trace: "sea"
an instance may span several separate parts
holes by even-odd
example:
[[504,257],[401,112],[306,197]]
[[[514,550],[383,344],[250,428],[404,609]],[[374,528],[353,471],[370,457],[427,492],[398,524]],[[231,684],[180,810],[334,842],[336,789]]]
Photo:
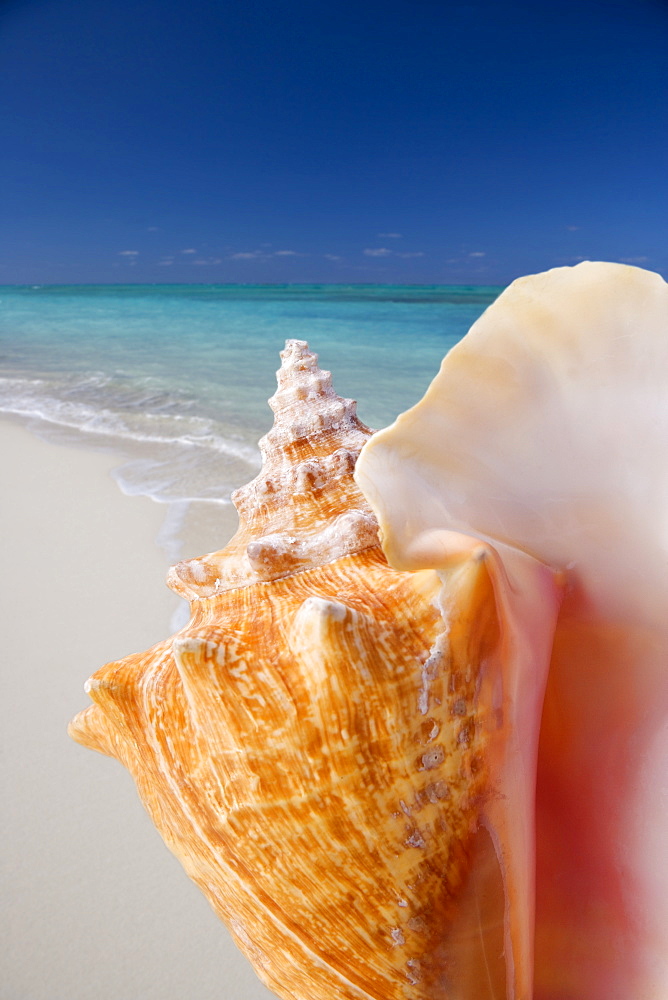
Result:
[[275,390],[275,373],[286,338],[304,339],[319,356],[321,367],[331,371],[337,393],[357,400],[359,417],[372,428],[384,427],[421,398],[445,355],[501,291],[500,287],[376,285],[133,285],[0,286],[0,409],[44,438],[112,451],[119,459],[113,476],[124,493],[145,495],[170,506],[163,541],[173,559],[179,557],[179,531],[190,505],[230,506],[230,492],[255,476],[260,466],[257,441],[272,425],[267,399]]

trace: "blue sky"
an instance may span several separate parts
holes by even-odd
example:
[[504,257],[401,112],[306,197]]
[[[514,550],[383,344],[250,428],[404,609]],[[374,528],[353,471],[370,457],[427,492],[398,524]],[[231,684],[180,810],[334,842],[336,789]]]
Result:
[[0,283],[149,282],[326,282],[505,283],[518,275],[585,258],[629,261],[668,274],[668,0],[609,0],[438,2],[431,0],[265,0],[5,0],[0,9],[0,114],[3,151],[0,161]]

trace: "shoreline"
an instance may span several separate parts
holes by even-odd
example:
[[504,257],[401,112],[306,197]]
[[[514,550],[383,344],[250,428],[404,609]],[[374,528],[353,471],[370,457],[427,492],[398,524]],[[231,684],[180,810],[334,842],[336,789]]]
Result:
[[[31,439],[62,450],[66,453],[96,456],[101,468],[120,496],[139,501],[153,523],[147,538],[154,542],[164,554],[165,578],[170,567],[181,560],[192,559],[223,548],[235,533],[238,523],[236,510],[230,500],[219,501],[200,499],[164,499],[138,487],[126,488],[123,479],[124,468],[139,460],[125,440],[114,441],[113,435],[90,435],[69,426],[45,421],[40,417],[0,411],[0,448],[3,440],[3,427],[14,427],[26,431]],[[250,471],[249,479],[255,475],[257,471]]]
[[7,996],[49,1000],[61,995],[73,1000],[114,1000],[137,995],[144,1000],[180,1000],[185,994],[194,1000],[270,1000],[271,995],[260,983],[198,891],[163,844],[138,799],[132,780],[116,762],[76,745],[66,734],[67,722],[88,703],[82,684],[105,662],[149,647],[170,634],[170,615],[186,604],[165,586],[169,559],[158,543],[167,508],[146,497],[125,497],[111,475],[118,456],[45,440],[15,420],[0,420],[0,446],[6,472],[0,497],[5,565],[0,606],[4,620],[3,785],[6,809],[0,822],[5,842],[4,909],[4,984]]

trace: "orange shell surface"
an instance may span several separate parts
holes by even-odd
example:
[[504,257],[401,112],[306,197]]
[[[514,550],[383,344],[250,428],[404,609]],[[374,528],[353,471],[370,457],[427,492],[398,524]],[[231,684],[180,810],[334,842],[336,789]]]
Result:
[[[533,758],[536,735],[517,743],[516,686],[529,686],[533,709],[542,697],[541,669],[514,672],[517,653],[503,578],[489,549],[465,537],[445,568],[408,573],[389,568],[379,545],[375,519],[352,478],[355,458],[370,433],[356,418],[352,401],[340,400],[302,341],[287,344],[275,398],[276,426],[262,443],[264,470],[236,498],[241,524],[228,548],[174,568],[170,583],[191,600],[192,617],[186,629],[152,649],[101,668],[86,685],[94,704],[73,720],[70,733],[82,744],[118,758],[130,771],[159,832],[226,924],[264,982],[281,997],[303,1000],[465,1000],[476,996],[531,998]],[[559,599],[549,571],[536,570],[545,589],[548,625]],[[507,791],[521,773],[522,791],[509,809]]]

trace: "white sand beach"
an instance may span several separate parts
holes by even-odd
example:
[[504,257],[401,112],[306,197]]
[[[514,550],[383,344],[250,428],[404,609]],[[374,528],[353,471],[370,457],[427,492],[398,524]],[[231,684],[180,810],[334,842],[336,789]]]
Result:
[[0,605],[3,624],[2,771],[3,899],[1,936],[4,950],[0,1000],[221,1000],[268,1000],[273,995],[263,987],[199,892],[163,844],[140,803],[130,777],[118,763],[74,744],[65,733],[69,719],[88,703],[82,683],[105,662],[145,648],[169,634],[169,622],[178,600],[163,584],[168,560],[156,543],[166,508],[148,499],[124,497],[110,476],[114,456],[44,442],[16,423],[1,422],[0,450],[4,472],[0,501],[3,568]]

